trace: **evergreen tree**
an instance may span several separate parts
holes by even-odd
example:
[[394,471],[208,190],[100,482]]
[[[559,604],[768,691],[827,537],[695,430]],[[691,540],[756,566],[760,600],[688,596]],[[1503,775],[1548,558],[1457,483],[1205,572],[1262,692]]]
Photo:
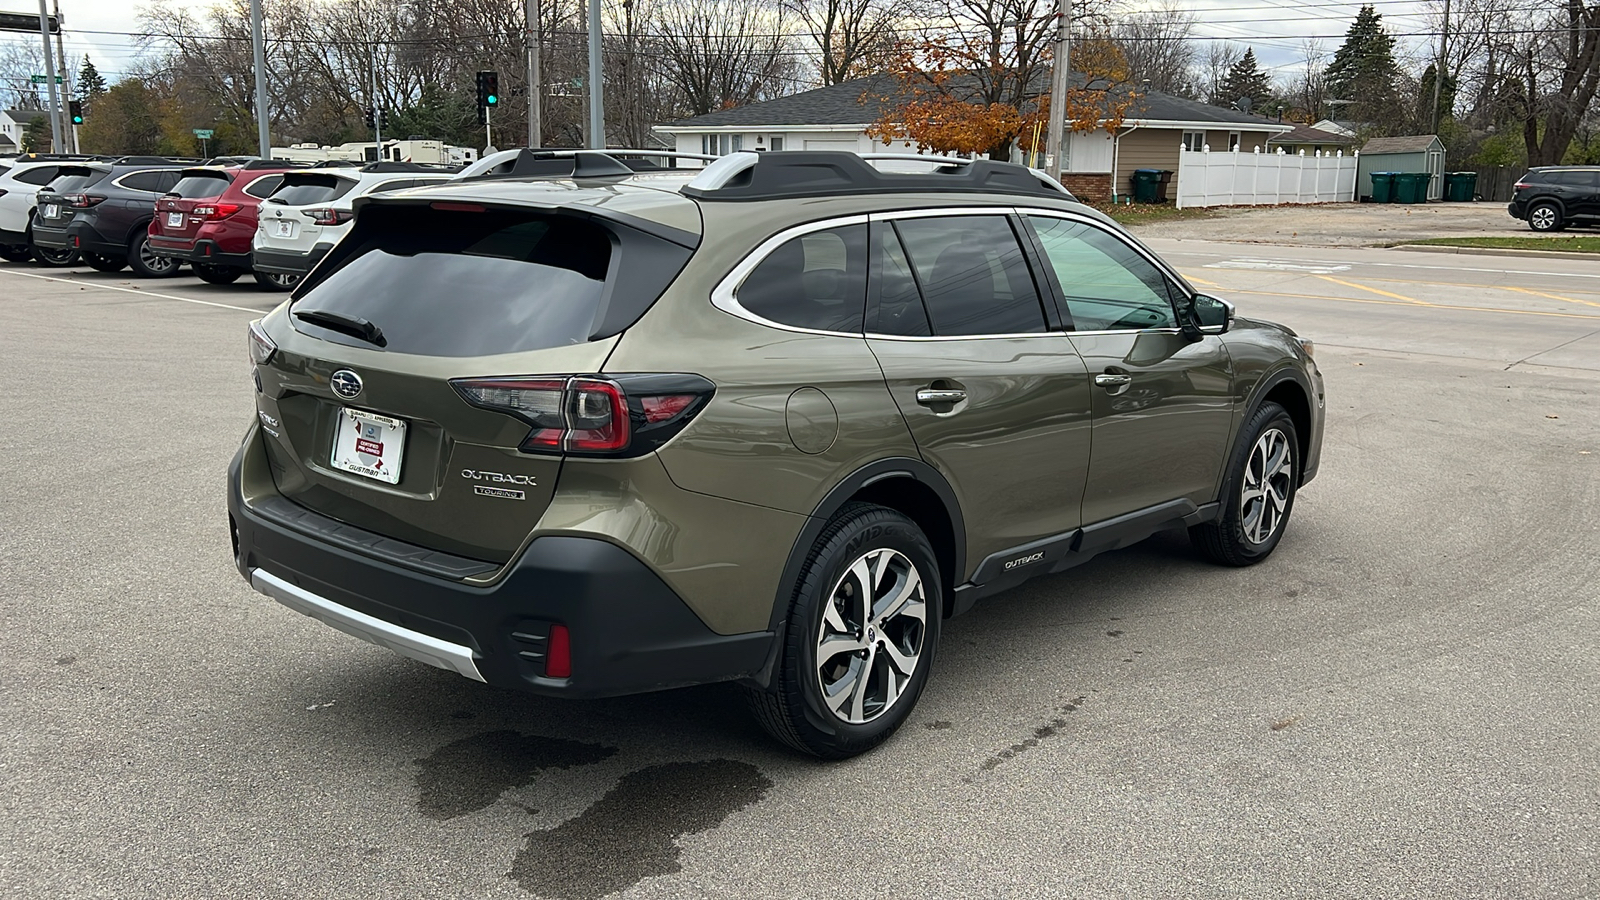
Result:
[[1405,119],[1399,92],[1399,68],[1394,58],[1395,40],[1383,29],[1382,18],[1370,4],[1362,7],[1325,73],[1326,95],[1330,100],[1348,101],[1337,109],[1336,118],[1350,119],[1379,131],[1389,131]]
[[36,116],[27,123],[21,136],[21,151],[26,152],[50,152],[52,148],[52,132],[49,120],[44,115]]
[[87,101],[98,97],[106,93],[108,86],[105,80],[98,72],[89,56],[85,54],[82,66],[77,78],[76,88],[81,98]]
[[[1434,83],[1436,76],[1436,65],[1431,63],[1426,68],[1420,80],[1417,101],[1417,121],[1415,129],[1418,134],[1431,133],[1435,128],[1435,115],[1432,107],[1434,96]],[[1445,130],[1452,119],[1457,88],[1457,79],[1447,70],[1445,77],[1440,86],[1439,92],[1437,116],[1437,128],[1441,131]]]
[[1265,71],[1260,68],[1251,48],[1247,48],[1245,53],[1229,70],[1222,84],[1220,100],[1226,105],[1261,115],[1265,106],[1271,95],[1270,81]]

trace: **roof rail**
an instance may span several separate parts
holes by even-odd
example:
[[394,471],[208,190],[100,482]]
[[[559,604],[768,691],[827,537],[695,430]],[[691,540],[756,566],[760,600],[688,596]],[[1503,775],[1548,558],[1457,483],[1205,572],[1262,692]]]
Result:
[[[703,200],[734,201],[858,194],[865,191],[894,192],[952,192],[1018,194],[1073,199],[1073,195],[1055,180],[1019,164],[981,159],[967,160],[948,157],[918,157],[908,154],[859,154],[843,151],[791,151],[760,153],[743,151],[720,158],[680,190],[684,195]],[[929,172],[885,172],[871,163],[890,160],[927,162],[936,166]]]
[[139,165],[162,166],[193,165],[202,163],[203,160],[196,158],[187,158],[146,155],[130,155],[116,158],[109,162],[113,165]]
[[307,168],[311,167],[310,163],[273,159],[251,159],[239,167],[245,171],[263,169],[286,169]]
[[655,160],[689,159],[704,162],[714,161],[716,157],[706,155],[644,149],[611,148],[603,150],[565,149],[528,149],[524,148],[491,154],[470,165],[459,174],[461,178],[506,177],[532,177],[545,176],[579,178],[622,177],[643,171],[658,171],[675,167],[658,165]]
[[360,166],[360,171],[367,173],[443,173],[447,174],[459,171],[462,167],[458,165],[387,161],[378,161],[364,164]]

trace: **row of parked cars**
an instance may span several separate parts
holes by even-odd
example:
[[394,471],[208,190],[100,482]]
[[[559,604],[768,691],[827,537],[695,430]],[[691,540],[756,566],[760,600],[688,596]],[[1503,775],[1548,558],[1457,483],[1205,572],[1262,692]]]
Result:
[[213,284],[230,284],[247,275],[267,289],[291,290],[349,229],[355,199],[369,194],[419,186],[453,178],[455,168],[399,162],[308,164],[277,160],[227,158],[199,161],[140,156],[114,158],[31,156],[0,162],[0,259],[59,267],[83,264],[100,271],[115,272],[127,268],[145,278],[176,276],[186,263],[196,277]]

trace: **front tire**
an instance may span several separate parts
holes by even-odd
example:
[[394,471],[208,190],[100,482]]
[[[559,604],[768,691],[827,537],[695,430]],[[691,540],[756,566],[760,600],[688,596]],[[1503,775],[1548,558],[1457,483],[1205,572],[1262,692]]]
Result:
[[1260,407],[1245,426],[1242,439],[1231,458],[1221,499],[1222,513],[1218,520],[1189,528],[1192,542],[1214,563],[1238,567],[1252,565],[1268,557],[1280,541],[1290,516],[1299,483],[1299,446],[1295,424],[1285,409],[1276,403],[1267,402]]
[[243,270],[235,267],[204,264],[197,263],[192,265],[193,273],[199,278],[207,283],[215,285],[228,285],[238,280],[244,274]]
[[800,573],[787,620],[779,664],[770,690],[749,689],[747,695],[754,715],[773,737],[799,751],[828,759],[843,759],[871,750],[889,738],[908,718],[929,676],[937,644],[943,600],[939,568],[929,541],[915,522],[893,509],[855,502],[844,507],[823,531]]
[[1541,202],[1531,207],[1528,212],[1528,222],[1531,230],[1537,232],[1550,232],[1562,230],[1564,226],[1563,217],[1559,208],[1556,204],[1548,202]]
[[149,244],[147,232],[141,232],[135,234],[130,241],[127,259],[133,271],[141,276],[149,278],[163,278],[177,275],[182,262],[174,257],[163,256],[156,254]]
[[256,271],[252,273],[258,285],[270,291],[289,291],[299,284],[304,276],[293,274],[272,273]]
[[128,264],[123,257],[108,256],[88,251],[82,253],[83,262],[93,269],[100,272],[111,273],[118,272]]

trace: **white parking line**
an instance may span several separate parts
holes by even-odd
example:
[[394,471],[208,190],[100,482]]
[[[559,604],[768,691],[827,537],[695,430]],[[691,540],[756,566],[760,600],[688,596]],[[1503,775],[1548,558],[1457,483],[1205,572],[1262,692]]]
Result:
[[259,315],[265,315],[261,310],[155,292],[136,288],[128,288],[31,273],[3,270],[5,274],[26,277],[89,288],[123,292],[139,296],[159,298],[194,304],[229,309]]
[[1302,272],[1324,275],[1350,270],[1351,266],[1342,264],[1300,264],[1270,259],[1236,258],[1227,261],[1204,264],[1205,268],[1221,268]]
[[[1445,266],[1384,262],[1350,261],[1347,265],[1357,267],[1379,267],[1462,272],[1474,272],[1495,274],[1600,279],[1600,273],[1580,273],[1561,271],[1538,271],[1452,266]],[[1201,251],[1164,250],[1158,252],[1164,257],[1183,255],[1224,259],[1230,261],[1243,261],[1228,258],[1227,254]],[[1279,261],[1290,263],[1319,264],[1316,260],[1301,259],[1290,257]]]

